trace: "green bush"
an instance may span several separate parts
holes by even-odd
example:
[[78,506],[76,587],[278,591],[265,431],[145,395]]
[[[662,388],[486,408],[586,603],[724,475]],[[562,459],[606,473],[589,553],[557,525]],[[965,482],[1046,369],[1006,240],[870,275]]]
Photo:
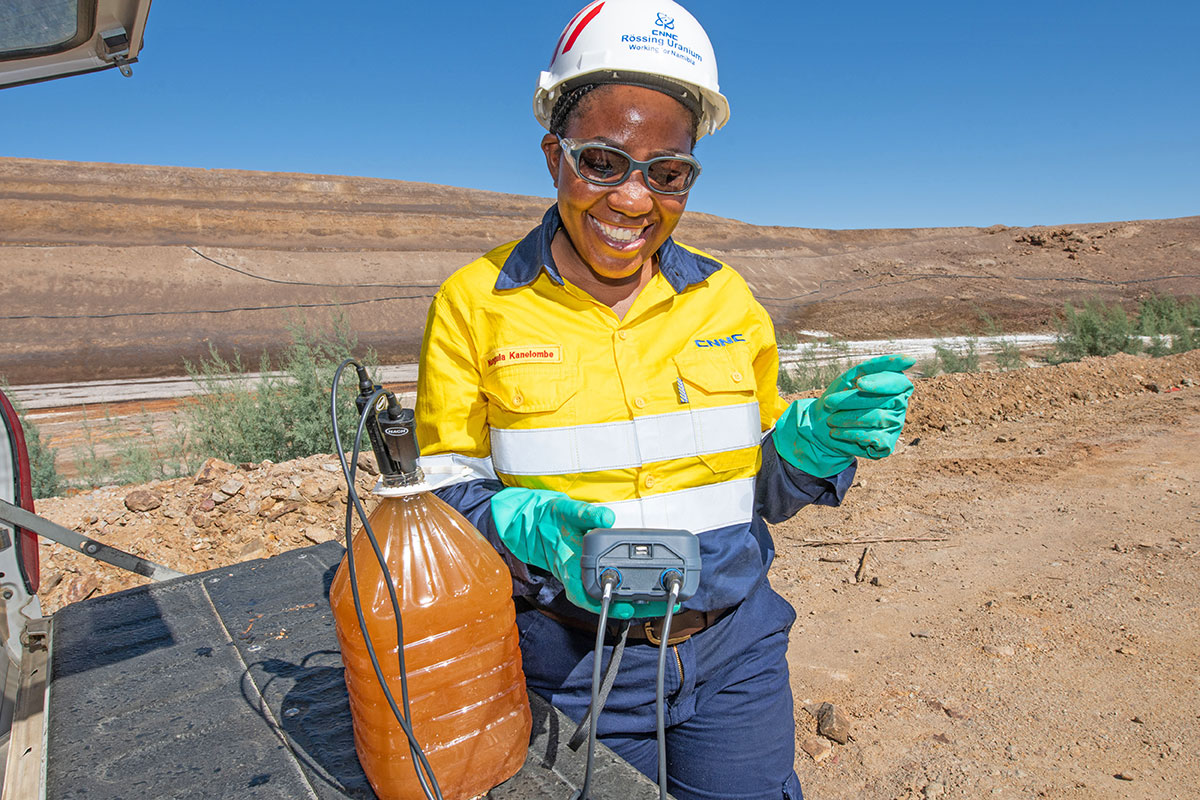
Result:
[[783,395],[816,389],[823,389],[843,372],[848,366],[842,361],[849,348],[845,342],[830,340],[824,343],[840,355],[836,359],[822,364],[818,359],[815,345],[803,346],[798,353],[798,360],[790,364],[781,364],[778,379],[779,390]]
[[978,372],[980,368],[980,358],[978,350],[978,339],[974,337],[966,337],[962,345],[957,345],[941,340],[934,344],[935,358],[939,371],[947,373],[955,373]]
[[[29,420],[23,406],[9,395],[23,430],[30,463],[32,488],[34,498],[39,499],[58,495],[65,487],[58,472],[54,453],[42,439],[38,427]],[[9,390],[9,385],[0,377],[0,389]]]
[[1020,349],[1015,341],[1007,339],[1001,339],[995,355],[995,361],[998,368],[1004,371],[1022,369],[1028,366],[1021,354]]
[[982,310],[978,310],[984,329],[984,333],[990,337],[999,337],[998,348],[995,355],[995,362],[998,368],[1003,371],[1008,371],[1025,368],[1028,366],[1021,354],[1018,344],[1014,341],[1003,337],[1004,333],[1000,326],[992,317]]
[[1097,298],[1085,302],[1083,308],[1077,309],[1068,301],[1064,306],[1064,318],[1060,323],[1054,351],[1051,357],[1052,363],[1074,362],[1090,356],[1106,356],[1121,352],[1133,354],[1141,350],[1141,342],[1135,335],[1134,327],[1124,309],[1118,304],[1109,306]]
[[1145,351],[1153,356],[1157,356],[1188,351],[1196,348],[1200,343],[1194,329],[1200,322],[1200,303],[1194,299],[1184,303],[1171,295],[1155,295],[1140,302],[1138,315],[1137,332],[1140,336],[1151,337],[1151,341]]
[[[337,365],[352,353],[357,344],[344,316],[336,316],[329,332],[315,332],[300,324],[288,326],[293,341],[280,358],[279,373],[273,373],[271,359],[264,353],[259,364],[260,375],[253,386],[238,353],[228,362],[213,347],[208,358],[195,365],[186,362],[186,369],[202,390],[186,410],[187,427],[192,450],[202,456],[216,456],[230,462],[282,461],[334,451],[329,419],[330,385]],[[344,445],[350,446],[358,417],[354,402],[356,388],[349,380],[339,390],[338,423]],[[375,364],[374,353],[369,353],[364,363]]]

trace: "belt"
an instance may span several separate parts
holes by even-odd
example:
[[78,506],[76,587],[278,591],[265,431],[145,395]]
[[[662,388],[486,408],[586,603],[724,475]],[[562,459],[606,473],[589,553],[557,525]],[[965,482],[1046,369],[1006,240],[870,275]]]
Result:
[[[666,644],[674,646],[682,643],[694,635],[712,626],[731,609],[727,608],[710,611],[683,610],[672,616],[671,635]],[[644,640],[657,647],[661,642],[663,618],[654,618],[640,621],[633,621],[629,628],[628,637],[634,640]],[[596,623],[563,615],[542,607],[534,607],[542,614],[565,626],[589,632],[594,635],[596,631]],[[611,637],[618,635],[621,623],[609,619],[607,635]]]

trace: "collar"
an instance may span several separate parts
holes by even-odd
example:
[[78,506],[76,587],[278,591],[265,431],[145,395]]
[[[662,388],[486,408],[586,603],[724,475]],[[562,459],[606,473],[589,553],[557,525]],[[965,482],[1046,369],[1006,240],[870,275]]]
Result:
[[[505,262],[496,281],[495,288],[501,291],[519,288],[531,284],[543,270],[555,283],[562,285],[564,281],[555,264],[551,250],[551,243],[562,223],[556,203],[546,211],[541,223],[516,245]],[[677,294],[704,280],[721,268],[721,263],[709,257],[697,254],[680,246],[669,237],[657,251],[659,271]]]

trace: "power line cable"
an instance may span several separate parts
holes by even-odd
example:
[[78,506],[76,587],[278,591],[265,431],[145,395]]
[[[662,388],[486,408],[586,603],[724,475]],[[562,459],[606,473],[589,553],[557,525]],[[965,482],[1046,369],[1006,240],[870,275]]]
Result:
[[381,283],[336,283],[301,281],[274,278],[251,272],[219,261],[209,256],[192,246],[187,245],[187,249],[204,259],[222,268],[253,279],[275,284],[332,288],[399,288],[404,289],[427,288],[438,289],[440,284]]

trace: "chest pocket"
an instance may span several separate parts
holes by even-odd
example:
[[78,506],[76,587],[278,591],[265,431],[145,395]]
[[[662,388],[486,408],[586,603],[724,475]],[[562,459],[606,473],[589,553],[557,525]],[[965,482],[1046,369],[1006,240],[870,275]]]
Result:
[[[577,363],[528,363],[503,366],[488,373],[482,378],[482,388],[489,401],[489,424],[495,427],[507,428],[533,414],[545,414],[559,411],[580,389],[579,369]],[[567,420],[560,422],[556,420],[553,425],[570,424]]]
[[756,467],[759,454],[758,446],[761,440],[761,426],[757,401],[755,377],[747,348],[736,346],[719,348],[689,349],[674,358],[692,416],[696,439],[702,451],[699,458],[716,474],[738,470],[746,472]]

